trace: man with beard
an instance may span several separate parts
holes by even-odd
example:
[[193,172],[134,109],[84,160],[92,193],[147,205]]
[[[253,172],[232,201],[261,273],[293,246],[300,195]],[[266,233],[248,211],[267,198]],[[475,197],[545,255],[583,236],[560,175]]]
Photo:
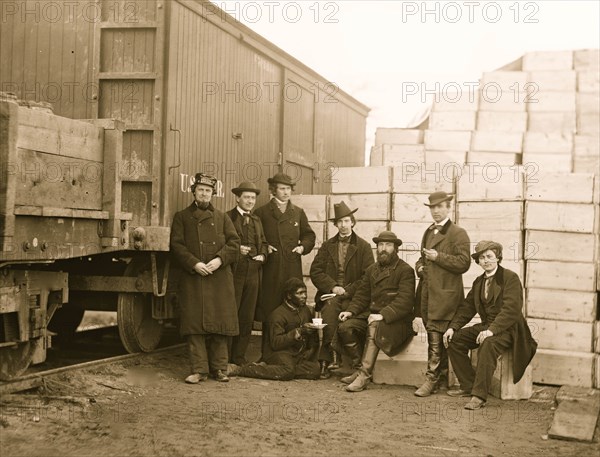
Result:
[[237,335],[239,331],[232,271],[230,265],[237,260],[240,247],[240,239],[229,217],[212,206],[210,201],[216,190],[217,178],[203,173],[197,173],[190,189],[195,199],[189,207],[175,214],[171,228],[170,249],[175,260],[183,269],[179,283],[179,294],[181,334],[187,338],[191,367],[191,373],[184,381],[193,384],[206,380],[209,374],[218,381],[227,383],[228,338]]
[[360,368],[351,375],[340,380],[348,385],[345,389],[350,392],[359,392],[366,388],[371,379],[373,370],[380,348],[388,354],[393,353],[415,334],[411,325],[414,318],[415,290],[415,272],[409,265],[398,257],[397,250],[402,243],[392,231],[384,231],[372,240],[377,244],[377,262],[369,267],[347,310],[340,313],[339,318],[342,322],[367,310],[370,312],[368,319],[367,338]]
[[284,283],[283,289],[285,297],[283,303],[272,312],[268,320],[268,343],[263,353],[263,361],[243,366],[230,364],[228,368],[228,374],[232,376],[241,376],[255,378],[287,381],[295,378],[310,379],[319,379],[319,364],[315,359],[319,344],[317,332],[311,327],[312,311],[306,306],[307,290],[303,281],[297,278],[291,278]]

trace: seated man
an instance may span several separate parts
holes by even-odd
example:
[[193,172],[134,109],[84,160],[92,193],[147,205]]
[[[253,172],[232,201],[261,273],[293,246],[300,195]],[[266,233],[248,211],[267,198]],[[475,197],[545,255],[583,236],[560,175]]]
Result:
[[[512,350],[513,362],[514,384],[520,380],[537,349],[537,344],[533,338],[522,312],[523,300],[523,289],[517,274],[499,265],[502,259],[502,245],[492,241],[480,241],[476,246],[472,258],[484,269],[484,274],[475,279],[471,290],[457,312],[443,336],[443,343],[448,349],[449,357],[460,384],[460,390],[448,390],[448,395],[456,397],[471,396],[470,401],[465,405],[465,409],[473,410],[478,409],[485,405],[498,357],[508,349]],[[473,370],[468,351],[479,347],[477,367]],[[481,323],[470,327],[461,328],[474,317],[477,312],[481,318]]]
[[316,356],[319,344],[317,330],[305,326],[311,323],[312,311],[306,306],[307,290],[303,281],[297,278],[290,278],[284,284],[284,302],[271,313],[263,330],[268,332],[268,338],[263,355],[263,361],[257,364],[249,364],[241,367],[234,364],[229,364],[227,373],[231,376],[238,376],[287,381],[295,378],[312,379],[318,379],[320,371]]
[[[370,312],[368,319],[367,338],[360,368],[353,374],[340,380],[348,385],[345,389],[350,392],[356,392],[364,390],[370,381],[375,363],[382,343],[387,346],[398,347],[414,335],[412,324],[414,317],[415,291],[415,273],[412,267],[398,257],[397,250],[402,243],[393,232],[385,231],[372,240],[377,244],[377,262],[368,268],[347,310],[340,313],[339,319],[343,321],[366,310]],[[387,338],[380,338],[384,330]]]

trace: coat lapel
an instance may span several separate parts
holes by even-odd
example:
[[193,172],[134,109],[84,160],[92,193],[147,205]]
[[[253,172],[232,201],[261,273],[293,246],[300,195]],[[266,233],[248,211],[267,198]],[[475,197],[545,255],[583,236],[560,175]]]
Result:
[[337,241],[337,236],[336,238],[327,244],[327,251],[331,257],[337,269],[339,265],[339,261]]

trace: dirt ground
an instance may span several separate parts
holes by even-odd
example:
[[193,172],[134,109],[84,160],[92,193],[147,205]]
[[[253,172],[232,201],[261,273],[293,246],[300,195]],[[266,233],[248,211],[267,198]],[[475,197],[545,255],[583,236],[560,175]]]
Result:
[[311,455],[348,456],[596,456],[600,453],[597,432],[596,442],[589,444],[547,439],[547,431],[553,416],[553,399],[557,389],[534,385],[536,393],[531,401],[502,401],[491,397],[485,409],[470,412],[463,409],[464,399],[455,399],[440,393],[421,400],[414,396],[412,387],[373,385],[361,393],[347,393],[337,377],[322,381],[303,380],[284,382],[234,378],[228,383],[219,383],[212,380],[196,385],[186,385],[182,379],[188,374],[187,353],[182,349],[69,374],[47,382],[46,386],[38,391],[3,397],[0,401],[0,456],[285,456]]

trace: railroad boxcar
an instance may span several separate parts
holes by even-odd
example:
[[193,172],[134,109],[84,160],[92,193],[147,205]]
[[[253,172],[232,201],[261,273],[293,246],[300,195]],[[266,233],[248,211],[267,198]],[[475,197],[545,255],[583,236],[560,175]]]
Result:
[[235,205],[230,189],[243,180],[255,182],[263,191],[257,204],[267,201],[266,178],[281,170],[296,178],[298,193],[328,193],[337,167],[363,165],[367,107],[212,4],[195,0],[93,0],[76,2],[56,1],[2,2],[0,32],[0,92],[16,94],[0,98],[0,378],[14,377],[31,363],[43,361],[52,331],[66,334],[76,328],[85,310],[117,311],[122,344],[131,352],[152,350],[158,344],[164,323],[177,318],[176,286],[177,273],[168,256],[169,226],[174,212],[190,204],[189,181],[198,170],[213,173],[220,179],[215,205],[224,211]]

